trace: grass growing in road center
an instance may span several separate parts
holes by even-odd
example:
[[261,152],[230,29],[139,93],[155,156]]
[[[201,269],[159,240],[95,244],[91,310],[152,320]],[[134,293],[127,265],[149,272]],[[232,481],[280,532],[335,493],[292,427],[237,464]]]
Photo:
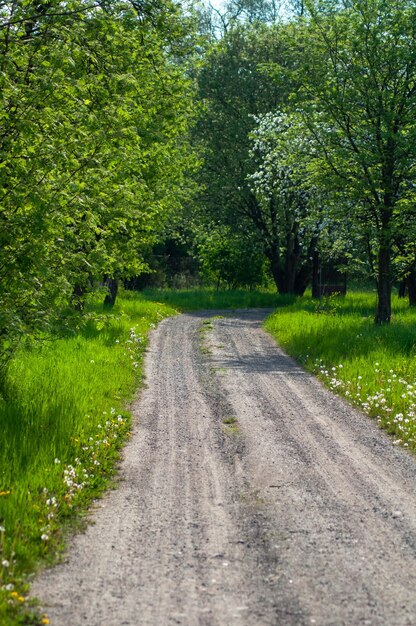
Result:
[[48,623],[47,617],[29,616],[28,573],[34,570],[39,560],[53,558],[61,548],[65,521],[72,518],[103,490],[112,474],[119,450],[129,433],[130,416],[124,408],[142,379],[142,359],[148,332],[159,320],[176,311],[162,304],[144,301],[137,294],[125,295],[110,314],[99,307],[92,307],[87,317],[89,321],[72,337],[48,341],[32,350],[22,350],[13,361],[7,381],[7,396],[0,401],[0,620],[1,626]]
[[393,299],[393,317],[390,325],[378,326],[373,324],[375,298],[372,294],[356,293],[341,297],[331,297],[318,302],[304,297],[292,305],[277,311],[266,320],[265,327],[287,352],[320,377],[333,390],[342,395],[377,420],[379,424],[393,434],[395,443],[416,449],[416,311],[409,308],[406,300]]

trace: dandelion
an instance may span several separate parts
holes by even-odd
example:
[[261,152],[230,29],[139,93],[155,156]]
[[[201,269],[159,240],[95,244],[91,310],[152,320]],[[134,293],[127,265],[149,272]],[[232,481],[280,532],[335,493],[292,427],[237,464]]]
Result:
[[54,461],[55,464],[57,465],[61,463],[60,459],[59,458],[55,458]]
[[4,526],[0,526],[0,533],[4,533],[5,532],[5,528]]
[[45,533],[41,535],[41,539],[42,541],[46,542],[50,539],[49,538],[48,534]]
[[4,559],[3,561],[2,559],[2,565],[4,568],[8,568],[10,566],[10,562],[8,560]]
[[14,584],[10,583],[5,585],[4,584],[3,588],[6,592],[7,591],[13,592],[14,588]]

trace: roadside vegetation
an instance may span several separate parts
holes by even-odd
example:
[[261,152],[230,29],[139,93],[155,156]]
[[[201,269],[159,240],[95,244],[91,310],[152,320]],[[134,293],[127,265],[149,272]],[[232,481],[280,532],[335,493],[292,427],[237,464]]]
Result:
[[62,550],[67,522],[73,523],[110,482],[120,450],[130,431],[130,415],[125,407],[143,380],[142,358],[149,331],[165,316],[175,314],[174,310],[162,304],[145,301],[131,293],[128,298],[122,298],[110,313],[100,305],[89,305],[84,322],[77,332],[67,337],[45,337],[41,347],[20,350],[10,366],[5,384],[6,395],[0,402],[0,570],[0,623],[4,626],[19,623],[49,623],[47,618],[28,617],[28,576],[40,561],[53,561]]
[[335,296],[317,300],[307,297],[298,300],[292,305],[279,309],[266,320],[265,327],[286,351],[308,369],[317,375],[333,391],[343,396],[374,419],[394,437],[394,442],[416,450],[416,336],[415,313],[401,298],[393,297],[393,314],[391,324],[382,326],[373,324],[373,314],[375,293],[351,293],[345,297]]

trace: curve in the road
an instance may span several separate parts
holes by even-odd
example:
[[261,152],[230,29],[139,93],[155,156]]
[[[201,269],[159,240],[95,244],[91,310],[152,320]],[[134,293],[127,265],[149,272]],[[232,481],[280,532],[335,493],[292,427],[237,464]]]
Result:
[[181,624],[188,626],[345,625],[368,624],[392,626],[416,625],[416,459],[410,453],[392,446],[391,440],[368,419],[323,388],[320,383],[286,356],[260,327],[265,312],[254,310],[216,316],[212,313],[182,315],[163,321],[153,334],[146,360],[147,387],[135,406],[136,424],[134,435],[125,450],[119,487],[98,503],[86,533],[73,539],[66,562],[44,573],[33,586],[54,626],[159,626]]

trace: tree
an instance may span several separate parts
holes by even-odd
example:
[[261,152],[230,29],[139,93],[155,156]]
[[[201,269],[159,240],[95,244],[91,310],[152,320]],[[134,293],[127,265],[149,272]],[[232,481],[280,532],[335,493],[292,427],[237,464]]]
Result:
[[257,169],[249,178],[259,206],[257,217],[258,230],[262,232],[266,253],[270,259],[272,271],[279,293],[303,294],[312,276],[312,261],[317,252],[319,237],[323,221],[322,208],[315,190],[307,186],[304,181],[305,167],[298,158],[301,154],[305,159],[306,145],[308,141],[308,133],[295,114],[291,116],[280,112],[264,114],[256,118],[257,126],[251,134],[253,142],[252,155],[257,165]]
[[251,151],[252,146],[250,135],[256,125],[256,117],[283,104],[291,88],[291,82],[273,84],[265,69],[269,63],[286,63],[286,50],[281,40],[279,28],[258,25],[252,26],[240,26],[234,29],[212,48],[199,74],[199,93],[203,106],[195,133],[195,140],[205,161],[198,178],[203,190],[198,201],[201,219],[223,224],[243,233],[247,228],[255,229],[259,243],[268,261],[278,289],[286,289],[278,264],[278,248],[280,244],[276,238],[275,225],[271,227],[270,219],[264,219],[264,204],[253,189],[250,177],[256,171],[257,163]]
[[0,52],[0,195],[1,199],[0,222],[0,360],[5,367],[19,340],[50,327],[74,297],[82,305],[82,293],[105,274],[114,281],[121,275],[137,274],[145,268],[144,254],[167,215],[181,200],[186,186],[185,173],[190,160],[186,134],[190,114],[190,83],[178,59],[188,53],[188,31],[175,4],[114,2],[107,5],[79,0],[56,2],[26,3],[5,2],[1,5]]
[[415,162],[416,52],[413,44],[416,32],[416,8],[414,2],[393,0],[351,0],[338,7],[339,3],[325,3],[325,11],[318,10],[316,4],[307,0],[310,18],[288,29],[293,50],[298,59],[296,77],[301,88],[293,97],[292,106],[302,109],[304,121],[314,138],[317,155],[309,169],[314,182],[348,200],[356,224],[366,224],[369,250],[374,257],[378,299],[375,320],[378,324],[389,322],[391,315],[392,249],[402,227],[401,214],[404,210],[413,224],[415,199],[414,188]]

